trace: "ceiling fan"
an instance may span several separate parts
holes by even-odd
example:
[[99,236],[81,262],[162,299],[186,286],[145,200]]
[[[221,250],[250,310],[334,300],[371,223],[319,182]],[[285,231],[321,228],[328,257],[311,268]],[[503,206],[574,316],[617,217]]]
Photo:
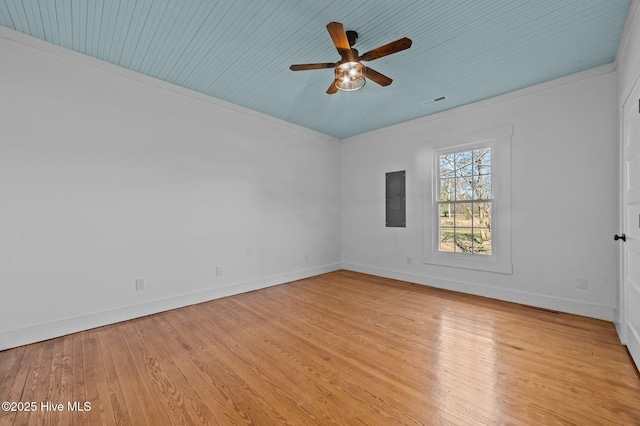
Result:
[[337,62],[304,64],[294,64],[289,67],[293,71],[311,70],[329,68],[335,68],[335,79],[326,92],[328,94],[335,94],[338,90],[347,91],[358,90],[364,86],[367,78],[382,86],[387,86],[392,83],[392,79],[362,64],[361,61],[371,61],[410,48],[412,43],[410,39],[405,37],[372,50],[360,55],[357,50],[353,48],[358,38],[358,33],[354,31],[345,31],[343,25],[337,22],[332,22],[327,25],[327,29],[335,46],[341,56],[341,60]]

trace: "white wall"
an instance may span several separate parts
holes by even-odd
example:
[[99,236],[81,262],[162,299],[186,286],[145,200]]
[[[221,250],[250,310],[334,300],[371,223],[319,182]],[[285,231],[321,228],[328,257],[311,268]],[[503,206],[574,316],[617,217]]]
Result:
[[[81,56],[2,28],[0,35],[0,284],[0,350],[14,346],[183,305],[339,269],[341,260],[340,237],[340,146],[337,140]],[[145,278],[147,289],[135,291],[135,278]],[[222,276],[216,276],[216,266],[222,266]]]
[[[613,240],[618,218],[617,193],[618,160],[617,151],[616,76],[611,67],[604,67],[553,82],[382,130],[344,140],[342,149],[343,209],[343,268],[440,287],[610,320],[614,317],[617,245]],[[423,228],[423,213],[422,173],[431,173],[421,159],[430,150],[427,142],[503,125],[513,125],[512,147],[512,275],[422,264]],[[407,228],[384,228],[384,184],[385,172],[407,170]],[[576,289],[576,278],[588,278],[588,290]]]

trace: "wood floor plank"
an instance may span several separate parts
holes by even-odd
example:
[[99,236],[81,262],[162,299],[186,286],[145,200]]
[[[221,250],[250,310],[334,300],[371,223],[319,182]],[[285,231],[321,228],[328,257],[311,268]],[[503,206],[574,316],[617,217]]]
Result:
[[[71,337],[72,347],[70,369],[71,379],[70,402],[81,404],[84,410],[84,403],[87,399],[85,389],[85,372],[87,368],[84,364],[84,359],[82,349],[82,334],[77,333],[70,336]],[[76,411],[72,411],[72,425],[88,425],[88,419],[84,412]],[[68,405],[66,409],[70,409]]]
[[[164,407],[151,407],[144,402],[145,389],[140,384],[139,379],[133,366],[123,334],[122,324],[102,328],[98,333],[100,344],[100,353],[102,354],[107,386],[109,390],[111,404],[114,410],[114,415],[117,424],[128,425],[146,424],[145,415],[153,415],[152,410],[164,410]],[[143,400],[142,402],[136,400],[138,396]],[[164,424],[169,423],[165,420]]]
[[[84,380],[84,391],[86,396],[82,402],[89,402],[91,411],[82,413],[79,417],[85,418],[88,424],[110,425],[123,424],[127,423],[122,409],[117,402],[124,399],[121,395],[118,384],[108,380],[108,370],[100,346],[98,334],[106,331],[106,327],[77,334],[82,342],[82,352]],[[116,401],[116,405],[112,405],[112,399]]]
[[[0,383],[0,399],[4,402],[15,402],[22,401],[22,397],[31,369],[32,358],[38,352],[28,345],[8,351],[0,352],[1,355],[7,352],[7,357],[1,356],[0,359],[4,362],[0,363],[2,371],[1,375],[2,379]],[[15,424],[18,411],[3,410],[0,413],[0,424]],[[22,417],[25,417],[23,413]]]
[[[0,371],[0,395],[10,395],[14,386],[16,386],[21,389],[24,385],[24,381],[26,378],[26,369],[20,377],[16,373],[19,369],[25,355],[28,351],[26,346],[23,346],[11,351],[7,351],[7,356],[3,358],[3,367]],[[2,412],[0,412],[0,416],[2,416]]]
[[29,412],[19,412],[16,416],[16,425],[36,424],[40,423],[51,424],[51,413],[46,409],[42,409],[43,405],[47,406],[49,391],[52,384],[51,380],[55,373],[55,367],[52,365],[55,354],[56,347],[59,346],[62,338],[47,341],[29,346],[34,350],[35,357],[31,360],[29,375],[20,401],[27,402],[35,402],[37,405],[37,409]]
[[[211,424],[216,425],[542,425],[640,425],[640,377],[611,323],[346,271],[337,272],[208,302],[0,352],[0,400],[64,403],[64,411],[0,412],[0,425],[62,424],[115,425]],[[91,411],[68,411],[67,402],[90,403]]]

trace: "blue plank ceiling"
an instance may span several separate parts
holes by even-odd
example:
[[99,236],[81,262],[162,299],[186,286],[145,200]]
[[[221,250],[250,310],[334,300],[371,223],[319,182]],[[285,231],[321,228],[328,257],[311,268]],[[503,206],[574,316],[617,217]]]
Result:
[[[0,25],[104,61],[333,136],[343,138],[424,116],[613,62],[631,0],[417,0],[262,0],[0,0]],[[366,63],[376,70],[394,79],[391,86],[381,87],[370,81],[360,91],[330,95],[324,94],[333,79],[333,69],[293,72],[287,68],[293,63],[334,62],[340,59],[325,27],[330,21],[342,22],[346,29],[356,30],[360,37],[355,47],[362,53],[405,36],[414,40],[411,49]],[[444,95],[445,101],[428,102]]]

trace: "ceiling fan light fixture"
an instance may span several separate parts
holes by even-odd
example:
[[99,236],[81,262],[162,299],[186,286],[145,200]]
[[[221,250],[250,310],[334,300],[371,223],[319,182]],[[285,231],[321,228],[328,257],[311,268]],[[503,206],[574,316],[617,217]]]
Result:
[[369,67],[365,67],[360,61],[368,62],[380,58],[411,48],[412,41],[405,37],[371,50],[361,55],[353,47],[358,37],[357,31],[344,31],[344,26],[338,22],[331,22],[326,26],[330,36],[341,58],[340,62],[330,62],[303,64],[293,64],[288,68],[293,71],[313,70],[329,68],[334,68],[334,79],[325,93],[331,95],[341,91],[353,91],[363,88],[368,78],[382,87],[389,86],[393,80]]
[[339,91],[354,91],[362,88],[366,84],[365,73],[365,66],[359,62],[345,62],[335,67],[335,85]]

